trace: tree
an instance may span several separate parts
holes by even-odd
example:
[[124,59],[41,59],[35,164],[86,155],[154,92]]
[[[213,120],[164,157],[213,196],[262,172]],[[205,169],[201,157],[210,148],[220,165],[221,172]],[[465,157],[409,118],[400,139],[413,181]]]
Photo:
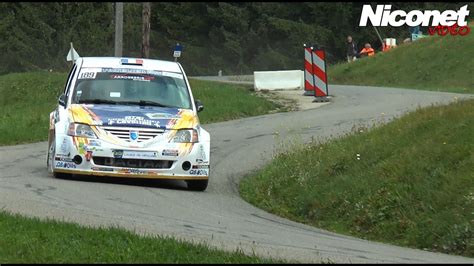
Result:
[[[123,56],[156,58],[166,60],[173,60],[172,53],[174,45],[179,42],[184,48],[180,61],[190,75],[215,75],[220,69],[229,74],[250,74],[255,70],[302,69],[302,43],[316,43],[326,48],[328,63],[334,63],[345,59],[345,37],[350,34],[360,45],[368,41],[375,48],[380,48],[381,44],[373,28],[358,26],[363,3],[283,2],[166,2],[141,3],[125,2],[124,6],[123,19]],[[25,3],[5,2],[0,5],[0,73],[45,69],[66,70],[67,66],[65,59],[71,41],[81,56],[114,56],[114,3],[73,2]],[[392,10],[399,9],[407,11],[415,9],[427,10],[436,9],[442,10],[457,9],[469,2],[445,3],[391,2]],[[410,37],[408,27],[378,27],[382,38],[390,37],[400,39]]]
[[149,52],[150,32],[150,22],[151,8],[151,4],[150,2],[146,2],[144,3],[143,4],[143,14],[142,12],[143,20],[143,27],[142,34],[143,32],[142,41],[142,58],[149,58]]

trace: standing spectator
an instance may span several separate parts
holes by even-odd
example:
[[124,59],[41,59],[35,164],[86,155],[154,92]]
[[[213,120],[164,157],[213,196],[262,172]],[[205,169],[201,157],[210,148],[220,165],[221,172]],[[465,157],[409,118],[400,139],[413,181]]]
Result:
[[357,57],[357,51],[358,51],[356,43],[353,40],[351,36],[348,36],[347,39],[347,51],[346,53],[347,57],[347,61],[350,62],[355,61]]
[[364,56],[373,56],[375,55],[375,51],[371,46],[369,43],[366,43],[364,48],[362,49],[360,53],[361,57]]

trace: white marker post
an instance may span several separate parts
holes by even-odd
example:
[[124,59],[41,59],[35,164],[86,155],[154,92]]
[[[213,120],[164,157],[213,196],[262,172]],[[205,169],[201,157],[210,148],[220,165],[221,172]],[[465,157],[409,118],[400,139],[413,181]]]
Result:
[[73,63],[80,57],[78,53],[76,51],[73,46],[73,44],[71,41],[70,46],[71,46],[66,58],[67,61],[72,61]]

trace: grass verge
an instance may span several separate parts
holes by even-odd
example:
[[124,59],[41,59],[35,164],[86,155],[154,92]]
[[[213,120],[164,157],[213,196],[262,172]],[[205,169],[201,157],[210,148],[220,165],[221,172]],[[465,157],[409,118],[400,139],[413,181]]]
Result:
[[[37,72],[16,73],[0,76],[0,132],[0,145],[9,145],[46,140],[49,121],[49,113],[56,107],[58,95],[62,92],[67,75],[63,73]],[[279,108],[278,104],[258,96],[244,86],[196,80],[190,81],[195,99],[200,99],[206,108],[199,115],[202,124],[264,114]]]
[[[424,38],[408,44],[403,44],[398,47],[387,52],[381,52],[370,58],[363,58],[352,63],[347,63],[330,66],[328,70],[329,84],[341,84],[375,86],[386,86],[406,88],[464,93],[474,93],[474,33],[464,36],[435,36]],[[472,22],[470,27],[474,26]]]
[[0,263],[275,263],[276,261],[245,255],[240,251],[230,252],[220,251],[202,244],[192,244],[182,241],[178,241],[171,238],[139,236],[125,230],[114,228],[97,229],[85,227],[74,224],[34,218],[26,218],[18,215],[14,215],[4,212],[0,212]]
[[194,98],[202,101],[205,107],[203,111],[198,114],[202,123],[207,123],[223,121],[265,114],[281,107],[281,106],[260,96],[256,92],[251,92],[249,86],[199,80],[194,80],[190,80]]
[[254,175],[244,178],[240,185],[241,196],[249,202],[272,213],[300,222],[340,233],[393,244],[473,257],[474,249],[474,99],[445,106],[434,106],[418,110],[382,126],[368,130],[362,127],[354,130],[352,134],[323,144],[315,143],[294,149],[289,153],[280,154],[267,166]]

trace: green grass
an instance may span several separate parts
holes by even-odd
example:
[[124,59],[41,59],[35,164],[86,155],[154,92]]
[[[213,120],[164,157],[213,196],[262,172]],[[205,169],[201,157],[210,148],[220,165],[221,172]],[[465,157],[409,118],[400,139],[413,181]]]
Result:
[[[49,121],[49,114],[56,106],[58,97],[63,90],[66,77],[66,73],[34,72],[27,73],[16,73],[0,76],[0,145],[9,145],[46,140]],[[279,108],[277,104],[256,95],[244,86],[203,81],[190,80],[195,99],[201,99],[206,108],[199,115],[202,124],[264,114]]]
[[37,72],[33,73],[10,74],[0,76],[0,145],[4,145],[38,141],[47,139],[47,135],[49,123],[49,114],[55,107],[59,94],[62,92],[67,75],[62,73]]
[[243,255],[242,251],[227,252],[214,249],[202,244],[192,244],[182,241],[178,241],[171,238],[144,236],[139,236],[128,231],[116,228],[102,228],[98,229],[80,226],[75,224],[48,220],[40,220],[36,218],[28,218],[3,212],[0,212],[0,263],[274,263],[278,261]]
[[254,175],[244,178],[240,185],[241,196],[249,202],[270,212],[301,222],[340,233],[393,244],[473,257],[474,249],[474,99],[445,106],[434,106],[412,112],[385,125],[368,130],[363,127],[355,128],[351,134],[323,144],[317,143],[294,148],[290,153],[281,153],[268,165]]
[[220,82],[216,82],[197,80],[192,80],[191,78],[190,82],[194,98],[201,100],[204,106],[204,111],[200,112],[199,116],[202,123],[209,123],[234,119],[265,114],[275,109],[280,107],[280,106],[262,97],[258,97],[255,93],[250,91],[250,87],[243,85],[228,84]]
[[377,53],[375,57],[363,58],[352,63],[347,63],[330,66],[328,70],[329,82],[333,84],[365,85],[410,88],[428,90],[467,93],[474,93],[474,33],[463,36],[432,36],[418,40],[409,44],[403,44],[396,48],[385,52]]

